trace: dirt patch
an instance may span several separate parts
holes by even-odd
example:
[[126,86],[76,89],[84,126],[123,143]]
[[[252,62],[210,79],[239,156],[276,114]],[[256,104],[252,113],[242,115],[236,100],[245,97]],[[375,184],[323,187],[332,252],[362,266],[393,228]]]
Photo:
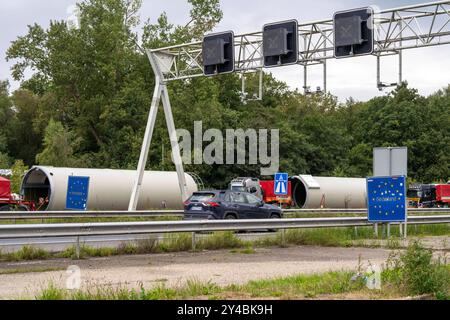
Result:
[[[96,286],[108,285],[138,288],[142,283],[147,289],[163,284],[170,287],[183,286],[187,280],[198,280],[202,282],[212,282],[222,286],[233,284],[244,284],[252,280],[269,279],[302,274],[324,273],[330,271],[356,270],[360,261],[365,265],[372,264],[382,265],[389,256],[390,250],[383,249],[349,248],[297,247],[283,248],[257,249],[253,255],[236,254],[226,251],[128,256],[92,259],[83,261],[59,260],[0,264],[0,269],[18,269],[32,266],[42,268],[66,268],[73,265],[78,266],[81,270],[82,288]],[[0,298],[34,297],[41,289],[47,287],[49,282],[64,288],[69,275],[63,270],[53,272],[0,275]]]

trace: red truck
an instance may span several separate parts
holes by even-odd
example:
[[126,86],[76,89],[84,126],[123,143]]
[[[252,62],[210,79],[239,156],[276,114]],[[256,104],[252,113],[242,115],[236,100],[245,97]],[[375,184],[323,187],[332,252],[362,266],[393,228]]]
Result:
[[36,209],[34,202],[23,201],[15,198],[11,192],[11,183],[8,179],[0,177],[0,211],[35,211]]
[[276,196],[274,191],[274,187],[275,181],[273,180],[261,181],[256,178],[245,177],[241,177],[233,180],[230,184],[229,189],[233,191],[240,192],[247,192],[253,194],[261,199],[268,204],[273,204],[281,206],[287,208],[294,206],[294,203],[292,195],[292,184],[289,180],[288,191],[288,196]]
[[436,185],[436,201],[439,207],[440,206],[449,207],[450,205],[450,184],[445,184],[447,185]]
[[450,207],[450,184],[417,184],[409,187],[408,192],[408,198],[409,206],[413,208],[435,208]]
[[260,181],[260,185],[262,190],[264,203],[273,204],[279,205],[283,207],[292,207],[293,205],[292,190],[292,184],[290,180],[288,183],[288,195],[284,196],[279,196],[275,195],[274,190],[275,181],[273,180],[270,180],[266,181]]

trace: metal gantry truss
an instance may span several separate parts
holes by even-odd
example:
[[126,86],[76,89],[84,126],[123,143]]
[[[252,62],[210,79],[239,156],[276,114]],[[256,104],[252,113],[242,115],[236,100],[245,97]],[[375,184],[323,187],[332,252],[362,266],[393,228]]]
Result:
[[[421,4],[375,12],[374,24],[375,32],[375,48],[373,55],[377,57],[379,66],[380,58],[390,55],[399,55],[399,82],[402,82],[402,50],[450,44],[450,0],[429,3]],[[307,67],[313,65],[323,65],[324,71],[324,88],[326,92],[326,60],[334,58],[334,34],[333,19],[306,23],[299,23],[299,64],[305,67],[305,78],[304,89],[307,90]],[[153,50],[150,52],[155,55],[156,60],[164,67],[163,73],[165,81],[170,81],[203,76],[202,53],[202,42],[197,42]],[[262,71],[263,67],[263,59],[262,52],[263,36],[262,31],[235,36],[235,48],[236,52],[235,71],[244,74],[250,72]],[[380,69],[378,66],[378,88],[385,86],[380,80]]]
[[[402,50],[450,44],[450,0],[448,0],[375,12],[374,22],[375,34],[375,48],[373,53],[377,58],[377,84],[379,89],[389,86],[396,85],[402,81]],[[135,211],[138,205],[146,165],[160,102],[162,101],[172,148],[172,154],[177,171],[182,200],[187,200],[187,186],[168,92],[167,83],[176,80],[188,79],[204,76],[202,56],[202,41],[146,51],[156,77],[156,86],[143,143],[134,187],[132,193],[129,207],[129,211]],[[308,67],[314,65],[323,65],[323,76],[324,84],[323,91],[327,92],[327,60],[334,58],[334,31],[333,20],[325,20],[308,23],[299,23],[299,54],[298,64],[304,66],[304,87],[305,93],[309,92],[307,73]],[[242,81],[242,94],[243,100],[256,99],[262,99],[263,59],[263,35],[262,31],[235,36],[235,72],[241,73]],[[386,84],[381,82],[380,61],[383,56],[398,55],[399,59],[399,82],[394,84]],[[253,97],[247,98],[245,82],[246,74],[260,72],[259,83],[259,92]]]

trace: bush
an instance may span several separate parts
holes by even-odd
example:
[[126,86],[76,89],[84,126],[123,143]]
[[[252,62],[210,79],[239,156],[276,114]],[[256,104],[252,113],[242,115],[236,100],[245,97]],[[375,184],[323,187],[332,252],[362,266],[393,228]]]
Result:
[[443,298],[448,297],[450,281],[450,271],[446,265],[445,261],[441,258],[434,260],[432,251],[423,247],[417,240],[409,246],[406,252],[396,257],[391,257],[388,262],[388,268],[384,273],[385,280],[397,285],[411,295],[433,294],[438,298]]

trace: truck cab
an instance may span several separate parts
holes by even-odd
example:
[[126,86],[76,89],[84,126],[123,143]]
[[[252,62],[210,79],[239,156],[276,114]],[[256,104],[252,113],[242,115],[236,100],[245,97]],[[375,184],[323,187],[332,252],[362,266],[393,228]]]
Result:
[[428,208],[445,207],[449,207],[450,201],[450,185],[438,184],[420,184],[410,186],[408,190],[408,201],[409,207],[414,208]]
[[251,178],[241,177],[235,179],[231,181],[229,188],[229,190],[236,192],[243,192],[252,194],[262,200],[263,199],[263,195],[260,183],[260,180],[256,178]]

